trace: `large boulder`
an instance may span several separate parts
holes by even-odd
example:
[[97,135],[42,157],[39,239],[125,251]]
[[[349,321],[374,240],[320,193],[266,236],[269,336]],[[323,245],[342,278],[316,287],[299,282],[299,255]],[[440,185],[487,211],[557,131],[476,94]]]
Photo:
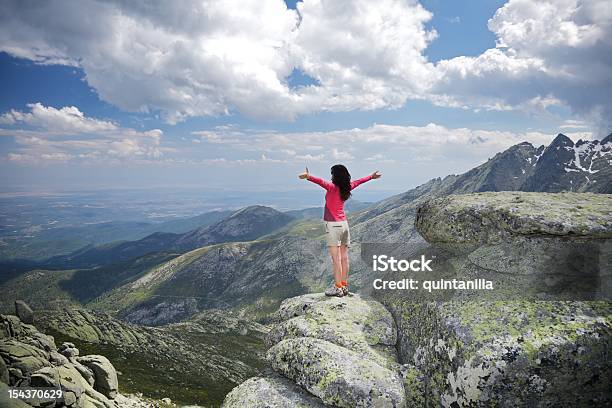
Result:
[[[363,298],[358,295],[352,295],[348,297],[328,297],[321,293],[315,293],[295,297],[284,300],[275,315],[277,322],[289,321],[294,318],[302,316],[307,316],[318,321],[319,325],[329,325],[332,321],[337,326],[337,332],[350,332],[363,337],[364,341],[372,345],[380,344],[387,345],[395,345],[397,340],[395,324],[392,316],[380,303],[372,299]],[[309,337],[319,337],[315,335]]]
[[[58,351],[53,338],[38,331],[34,326],[24,323],[16,316],[8,316],[0,315],[0,332],[4,333],[0,340],[0,387],[7,385],[14,387],[41,387],[62,388],[64,392],[64,406],[71,408],[116,408],[117,404],[112,401],[118,394],[117,373],[106,357],[95,355],[78,357],[79,351],[73,343],[64,342]],[[6,392],[0,392],[0,406],[52,406],[55,402],[48,400],[28,400],[29,405],[13,399],[6,405],[4,399]]]
[[[375,295],[393,314],[398,326],[398,352],[406,368],[405,385],[409,405],[421,405],[427,401],[434,406],[603,406],[612,404],[609,388],[612,378],[609,361],[609,350],[612,331],[610,294],[612,218],[612,196],[571,193],[548,194],[540,193],[503,192],[461,195],[432,200],[418,210],[416,225],[419,232],[430,243],[429,247],[407,255],[409,259],[420,255],[420,251],[436,255],[430,279],[457,279],[486,278],[495,283],[494,290],[451,290],[444,292],[446,297],[430,298],[428,293],[397,290],[378,290]],[[395,273],[393,279],[412,277],[412,273]]]
[[223,407],[228,408],[241,408],[245,407],[254,408],[282,408],[291,407],[314,408],[323,408],[324,406],[320,401],[287,379],[279,376],[270,376],[268,377],[254,377],[246,381],[235,388],[227,395],[224,401]]
[[25,338],[37,335],[38,331],[33,325],[23,323],[17,316],[13,315],[0,315],[0,339],[15,337],[20,337]]
[[59,347],[59,352],[67,358],[69,359],[78,357],[80,353],[80,352],[72,342],[65,342]]
[[89,355],[77,358],[77,361],[93,371],[95,381],[94,384],[94,388],[110,399],[114,399],[118,392],[118,384],[117,373],[114,367],[106,357],[99,355]]
[[43,368],[32,375],[32,385],[36,387],[45,387],[62,388],[64,392],[65,406],[77,408],[93,407],[114,408],[115,406],[106,396],[95,390],[74,366],[70,364],[63,366]]
[[430,243],[472,244],[499,243],[509,238],[542,236],[593,239],[612,238],[612,195],[606,194],[576,193],[485,192],[472,194],[454,195],[428,201],[418,208],[415,225],[419,233]]
[[[327,297],[321,293],[300,296],[284,300],[273,318],[275,324],[268,334],[266,342],[270,347],[266,357],[271,368],[284,377],[269,376],[249,380],[233,390],[225,400],[223,407],[250,406],[323,406],[356,407],[405,407],[402,367],[398,364],[395,346],[397,340],[395,323],[389,312],[379,302],[356,295],[341,298]],[[299,387],[310,394],[309,399],[304,399],[304,393]],[[272,402],[267,398],[272,395]]]
[[43,350],[32,345],[21,342],[15,338],[11,338],[0,342],[0,356],[7,364],[9,368],[10,378],[9,385],[18,385],[22,384],[27,385],[27,380],[32,373],[43,367],[52,365],[48,360],[49,354]]
[[404,390],[399,373],[388,369],[372,361],[365,359],[358,353],[323,340],[312,338],[303,337],[284,340],[272,347],[268,352],[267,358],[274,370],[294,381],[327,404],[340,407],[405,407],[405,402]]
[[342,298],[330,297],[320,294],[309,294],[285,300],[276,315],[279,322],[272,328],[267,337],[266,341],[269,347],[287,338],[310,337],[327,341],[356,352],[366,358],[386,367],[397,365],[397,355],[394,347],[397,340],[395,324],[391,315],[381,304],[373,300],[363,299],[358,295]]

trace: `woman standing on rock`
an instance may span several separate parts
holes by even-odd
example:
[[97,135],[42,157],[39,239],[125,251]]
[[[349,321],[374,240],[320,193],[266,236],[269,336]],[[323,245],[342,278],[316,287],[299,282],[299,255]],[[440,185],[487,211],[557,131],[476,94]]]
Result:
[[305,172],[299,175],[299,179],[305,179],[317,184],[326,190],[324,216],[327,245],[332,260],[334,284],[324,292],[328,296],[344,296],[349,294],[348,285],[349,262],[348,255],[348,247],[350,243],[350,234],[349,227],[344,210],[344,202],[350,198],[352,190],[361,184],[370,180],[380,178],[381,174],[377,171],[363,178],[353,181],[345,165],[338,164],[331,168],[332,182],[310,175],[307,166]]

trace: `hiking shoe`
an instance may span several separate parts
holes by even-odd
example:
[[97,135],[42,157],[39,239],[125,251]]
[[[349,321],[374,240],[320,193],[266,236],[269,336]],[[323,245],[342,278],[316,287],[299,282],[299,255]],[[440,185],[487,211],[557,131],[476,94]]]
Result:
[[325,291],[325,295],[328,296],[335,296],[340,297],[344,296],[344,293],[342,289],[342,288],[337,287],[338,286],[333,285]]
[[341,289],[343,293],[343,296],[349,296],[352,294],[349,291],[348,286],[343,286]]

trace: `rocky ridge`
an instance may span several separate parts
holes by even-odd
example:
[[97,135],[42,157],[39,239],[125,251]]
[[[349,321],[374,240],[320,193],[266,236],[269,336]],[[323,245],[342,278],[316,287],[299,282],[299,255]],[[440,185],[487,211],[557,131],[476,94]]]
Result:
[[415,214],[418,207],[430,199],[449,195],[484,192],[519,191],[544,192],[571,192],[612,193],[612,134],[602,140],[580,141],[575,143],[565,135],[559,134],[549,145],[536,147],[526,142],[515,145],[497,154],[486,162],[462,174],[433,179],[413,189],[384,200],[351,218],[351,233],[357,241],[368,242],[406,242],[418,244],[424,243],[422,238],[414,228]]
[[[251,379],[237,387],[225,398],[224,407],[345,406],[375,407],[380,406],[510,407],[517,406],[605,406],[612,403],[608,387],[612,379],[609,352],[612,329],[610,294],[610,239],[612,231],[612,196],[577,193],[544,194],[540,193],[501,192],[450,196],[423,202],[417,213],[417,229],[427,241],[425,246],[415,246],[413,255],[437,255],[433,277],[466,278],[485,277],[502,286],[502,290],[488,294],[452,290],[442,301],[399,290],[378,290],[373,294],[380,303],[357,296],[346,298],[326,298],[320,294],[305,295],[285,300],[275,315],[275,323],[267,336],[269,373]],[[571,287],[568,300],[553,290],[550,297],[541,298],[544,288],[533,284],[556,282],[566,262],[583,280],[596,282],[586,291],[602,297],[584,299],[577,297],[584,288]],[[393,279],[408,277],[394,272]]]
[[300,237],[256,241],[219,244],[196,249],[151,269],[134,281],[121,286],[99,298],[91,304],[92,308],[109,311],[119,309],[119,317],[133,323],[151,325],[159,325],[186,319],[200,312],[210,309],[231,309],[238,313],[257,319],[262,318],[275,310],[283,299],[304,293],[322,289],[327,282],[327,255],[323,252],[324,244],[318,240]]
[[33,313],[25,303],[18,301],[16,305],[16,315],[0,315],[0,405],[4,407],[23,407],[56,406],[55,400],[31,399],[26,403],[20,400],[8,400],[6,387],[50,387],[63,390],[62,406],[71,407],[102,407],[106,408],[125,407],[143,407],[148,404],[138,398],[119,394],[119,389],[117,373],[111,362],[102,355],[81,355],[73,343],[65,342],[58,348],[53,337],[41,332],[34,326],[23,321],[24,316],[32,323]]
[[135,241],[122,241],[96,246],[87,246],[67,255],[52,257],[42,264],[47,267],[86,268],[123,262],[154,252],[171,251],[182,253],[207,245],[226,242],[250,241],[273,231],[292,221],[293,217],[269,207],[255,205],[243,208],[216,222],[181,234],[162,232],[157,232]]
[[430,201],[419,207],[415,225],[420,234],[429,242],[436,243],[500,242],[510,236],[540,236],[578,238],[583,237],[592,239],[605,238],[612,238],[612,194],[570,193],[487,192],[474,194],[454,195]]
[[528,191],[551,192],[570,191],[581,192],[612,193],[612,168],[611,164],[612,158],[612,134],[601,140],[580,140],[575,143],[565,135],[559,134],[548,147],[539,151],[536,157],[530,160],[533,171],[526,170],[527,177],[521,190]]
[[77,344],[80,349],[108,356],[122,373],[121,379],[124,388],[134,393],[139,392],[157,399],[169,397],[178,403],[188,404],[197,403],[209,406],[218,406],[229,390],[246,379],[258,373],[265,357],[263,338],[269,330],[266,326],[235,316],[225,311],[211,310],[193,317],[188,321],[157,327],[139,326],[118,320],[107,314],[83,309],[61,309],[39,312],[37,319],[38,325],[59,338]]
[[388,311],[378,302],[355,295],[350,297],[330,298],[318,293],[286,299],[275,315],[275,323],[267,338],[268,350],[267,359],[272,372],[264,376],[255,377],[238,386],[227,395],[222,407],[285,407],[289,406],[312,407],[334,406],[343,407],[405,407],[405,397],[401,366],[398,362],[395,344],[397,339],[394,321]]

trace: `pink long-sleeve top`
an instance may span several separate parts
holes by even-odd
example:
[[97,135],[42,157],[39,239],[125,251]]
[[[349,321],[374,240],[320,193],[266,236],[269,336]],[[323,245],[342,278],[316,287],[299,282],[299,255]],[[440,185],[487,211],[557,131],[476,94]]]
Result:
[[[343,221],[347,219],[344,211],[344,202],[341,198],[339,188],[333,183],[323,179],[310,175],[307,180],[319,185],[327,191],[325,197],[325,207],[323,220],[328,221]],[[371,175],[364,177],[350,182],[351,191],[363,183],[364,183],[372,179]]]

